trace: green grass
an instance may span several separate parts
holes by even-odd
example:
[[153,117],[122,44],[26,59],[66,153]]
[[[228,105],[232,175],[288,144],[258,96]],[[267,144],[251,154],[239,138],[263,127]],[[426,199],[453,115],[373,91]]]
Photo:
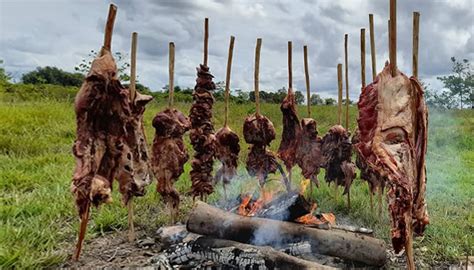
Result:
[[[11,103],[5,99],[0,105],[0,268],[39,268],[58,265],[67,260],[72,252],[78,225],[78,218],[69,188],[74,164],[71,148],[75,135],[75,123],[72,103],[63,101],[16,101]],[[424,237],[416,242],[417,253],[430,263],[442,260],[454,260],[459,256],[473,253],[474,239],[473,197],[474,153],[474,111],[430,112],[430,132],[427,162],[428,170],[428,204],[431,222]],[[338,202],[334,203],[334,190],[327,187],[323,181],[320,189],[316,189],[312,195],[317,201],[321,211],[334,211],[340,219],[347,218],[360,225],[374,228],[377,236],[389,241],[389,224],[388,215],[384,206],[384,214],[381,220],[370,210],[367,185],[357,178],[351,192],[352,206],[350,212],[345,206],[345,199],[340,196]],[[114,190],[114,202],[92,212],[92,217],[87,236],[88,240],[109,231],[127,229],[127,211],[121,204],[118,192]],[[161,225],[170,222],[153,184],[146,196],[135,200],[137,226],[148,231],[154,231]],[[313,115],[318,121],[320,134],[324,134],[336,121],[337,107],[319,106],[313,108]],[[254,110],[252,104],[232,105],[230,115],[230,125],[241,137],[243,118]],[[271,147],[274,151],[278,147],[281,131],[281,115],[278,104],[262,104],[262,112],[272,120],[276,127],[278,136]],[[153,132],[150,123],[155,113],[164,108],[165,102],[161,100],[148,106],[145,116],[146,133],[150,143]],[[241,163],[241,181],[231,188],[235,194],[252,187],[255,182],[249,181]],[[189,165],[186,165],[186,171],[176,185],[183,194],[191,188],[188,176]],[[214,124],[218,129],[223,123],[223,103],[216,103]],[[189,198],[182,203],[181,216],[183,221],[191,204]],[[351,106],[351,131],[355,126],[356,108]],[[179,103],[177,107],[187,114],[190,104]],[[246,144],[242,142],[242,163],[248,151]],[[305,115],[305,107],[299,107],[299,115]],[[299,171],[295,169],[295,182],[299,181]],[[210,198],[218,200],[217,194]]]

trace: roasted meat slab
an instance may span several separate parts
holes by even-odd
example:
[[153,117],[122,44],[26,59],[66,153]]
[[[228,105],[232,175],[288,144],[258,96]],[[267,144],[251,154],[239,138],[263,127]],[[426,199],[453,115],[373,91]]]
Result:
[[231,180],[236,174],[238,163],[238,159],[240,150],[239,139],[238,135],[234,132],[227,126],[225,126],[218,130],[216,134],[216,157],[221,161],[222,165],[216,173],[215,178],[215,182],[219,182],[222,181],[224,185],[228,184]]
[[318,176],[320,168],[323,164],[323,158],[321,150],[322,144],[322,140],[320,136],[318,136],[317,125],[316,120],[309,118],[305,118],[301,120],[301,132],[296,145],[296,161],[299,167],[301,168],[303,176],[307,179],[309,179],[313,182],[318,186],[319,186]]
[[425,227],[429,222],[424,195],[426,187],[425,158],[427,142],[427,110],[423,96],[423,90],[420,84],[414,77],[409,78],[397,70],[395,76],[391,76],[391,66],[387,63],[383,71],[379,74],[373,83],[364,88],[360,96],[358,125],[360,133],[359,141],[356,145],[358,153],[370,169],[387,180],[388,191],[387,195],[392,224],[392,243],[396,252],[401,251],[410,235],[410,228],[418,235],[423,233]]
[[284,99],[280,107],[283,117],[283,129],[281,142],[278,151],[278,155],[283,161],[286,167],[287,171],[291,171],[291,168],[295,165],[296,161],[296,152],[297,140],[299,135],[301,131],[301,127],[299,121],[296,111],[296,106],[295,95],[291,88],[289,89],[287,94]]

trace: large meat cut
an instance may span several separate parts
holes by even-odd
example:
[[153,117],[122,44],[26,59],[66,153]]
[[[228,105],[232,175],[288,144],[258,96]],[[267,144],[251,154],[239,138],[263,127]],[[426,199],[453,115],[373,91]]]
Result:
[[423,96],[423,89],[415,77],[409,78],[397,70],[395,76],[391,76],[391,66],[387,63],[383,71],[377,76],[376,80],[362,91],[359,102],[359,115],[358,122],[360,133],[359,141],[356,146],[358,153],[372,171],[386,178],[388,189],[387,195],[392,224],[392,243],[396,252],[401,251],[408,240],[412,228],[414,233],[419,235],[423,233],[425,227],[429,222],[424,195],[426,187],[425,158],[427,142],[427,110]]
[[145,104],[151,100],[151,96],[139,95],[135,103],[131,103],[129,97],[129,90],[121,85],[116,75],[117,71],[116,64],[109,50],[102,50],[101,55],[93,61],[89,72],[75,99],[75,107],[77,127],[77,135],[73,150],[76,162],[71,189],[74,194],[80,217],[87,211],[91,202],[96,207],[102,203],[111,201],[111,189],[114,178],[118,178],[123,201],[127,203],[131,196],[143,195],[145,186],[150,183],[148,160],[142,127],[142,117]]
[[[281,142],[278,151],[278,155],[283,161],[286,167],[287,172],[291,172],[292,167],[296,164],[296,155],[297,141],[298,137],[301,132],[301,128],[297,114],[296,110],[296,106],[295,95],[291,88],[290,88],[281,105],[280,109],[283,115],[283,129]],[[290,182],[285,185],[289,186]]]
[[356,166],[351,162],[352,151],[352,147],[348,132],[340,125],[335,125],[329,129],[328,133],[323,137],[321,151],[323,155],[323,167],[325,168],[326,172],[325,178],[328,183],[334,182],[336,185],[344,187],[344,194],[348,193],[353,180],[356,176],[355,172]]
[[298,138],[296,146],[296,161],[299,167],[301,168],[303,176],[307,179],[309,179],[313,182],[318,186],[319,186],[318,176],[320,169],[323,165],[323,158],[321,150],[322,144],[322,140],[320,136],[318,136],[317,125],[316,121],[311,118],[303,118],[301,121],[301,132]]
[[254,114],[247,117],[244,122],[243,131],[245,141],[249,144],[252,144],[246,163],[246,168],[249,174],[257,177],[261,187],[265,184],[268,174],[273,173],[278,169],[282,172],[283,179],[285,184],[289,184],[286,176],[278,162],[275,154],[266,148],[275,138],[276,134],[273,124],[269,119],[262,115]]
[[202,198],[213,192],[212,178],[213,163],[216,152],[216,145],[214,132],[214,128],[212,122],[212,111],[214,100],[212,92],[216,87],[212,80],[213,76],[209,71],[209,66],[201,65],[197,69],[197,75],[196,84],[193,93],[193,103],[190,110],[189,118],[191,122],[190,140],[195,152],[191,165],[192,168],[191,173],[192,188],[191,192],[194,197],[200,196]]
[[155,129],[155,136],[152,148],[152,166],[153,172],[158,182],[157,189],[167,203],[171,204],[172,208],[176,210],[179,206],[180,199],[178,191],[174,187],[174,183],[184,171],[183,167],[189,157],[185,148],[183,140],[184,133],[189,130],[191,124],[187,117],[177,109],[169,108],[159,113],[154,117],[152,125]]
[[224,126],[224,127],[218,130],[216,134],[216,157],[221,161],[222,165],[217,171],[215,177],[215,182],[219,182],[222,181],[225,189],[225,185],[230,183],[231,179],[235,176],[238,164],[239,153],[240,151],[239,138],[237,134],[231,130],[228,126]]

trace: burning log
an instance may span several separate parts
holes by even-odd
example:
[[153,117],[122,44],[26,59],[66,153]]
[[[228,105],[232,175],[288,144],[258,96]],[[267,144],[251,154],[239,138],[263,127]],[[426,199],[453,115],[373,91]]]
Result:
[[322,230],[306,227],[304,225],[261,218],[253,218],[241,216],[226,212],[202,202],[198,201],[195,205],[190,214],[187,222],[187,229],[192,232],[209,236],[259,245],[278,245],[303,241],[307,241],[311,243],[313,252],[327,255],[334,256],[353,261],[361,262],[369,265],[382,266],[386,261],[386,251],[383,241],[378,239],[355,233],[335,230]]
[[301,269],[334,269],[334,268],[298,258],[287,254],[270,247],[262,247],[239,243],[234,241],[218,239],[206,237],[201,237],[197,239],[177,246],[154,259],[155,263],[159,267],[173,269],[170,265],[176,265],[184,267],[188,266],[191,267],[199,265],[208,264],[210,260],[213,266],[232,267],[240,269],[288,269],[292,268]]

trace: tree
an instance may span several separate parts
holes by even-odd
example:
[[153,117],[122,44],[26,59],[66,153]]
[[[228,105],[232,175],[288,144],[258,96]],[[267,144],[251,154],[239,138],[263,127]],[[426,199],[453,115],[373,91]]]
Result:
[[324,101],[325,105],[332,105],[336,104],[336,100],[332,98],[326,98]]
[[324,103],[322,97],[321,99],[320,95],[316,94],[312,94],[310,98],[311,105],[322,105]]
[[[119,52],[116,52],[112,54],[115,60],[117,67],[118,72],[119,80],[123,82],[127,82],[130,80],[129,71],[130,65],[126,59],[127,54]],[[80,64],[75,67],[75,70],[85,76],[89,71],[93,60],[97,57],[99,52],[95,51],[96,50],[91,50],[87,57],[87,59],[83,59]],[[138,83],[138,75],[136,80]]]
[[451,57],[452,65],[452,72],[455,73],[447,76],[439,77],[437,78],[443,82],[444,87],[448,90],[450,95],[453,97],[457,97],[459,103],[459,107],[462,109],[466,103],[471,103],[471,108],[474,108],[474,81],[472,69],[469,60],[465,59],[461,61],[456,60],[456,57]]
[[73,73],[67,72],[55,67],[45,66],[47,67],[38,67],[36,70],[23,74],[22,79],[23,83],[28,84],[48,84],[68,86],[75,86],[79,87],[82,83],[84,78],[82,74],[78,73]]
[[295,91],[295,100],[296,104],[304,104],[305,100],[305,96],[303,95],[301,91]]
[[[9,73],[8,75],[3,67],[4,66],[0,66],[0,85],[2,86],[8,84],[8,83],[11,78],[10,79]],[[4,61],[0,59],[0,65],[3,65]]]

